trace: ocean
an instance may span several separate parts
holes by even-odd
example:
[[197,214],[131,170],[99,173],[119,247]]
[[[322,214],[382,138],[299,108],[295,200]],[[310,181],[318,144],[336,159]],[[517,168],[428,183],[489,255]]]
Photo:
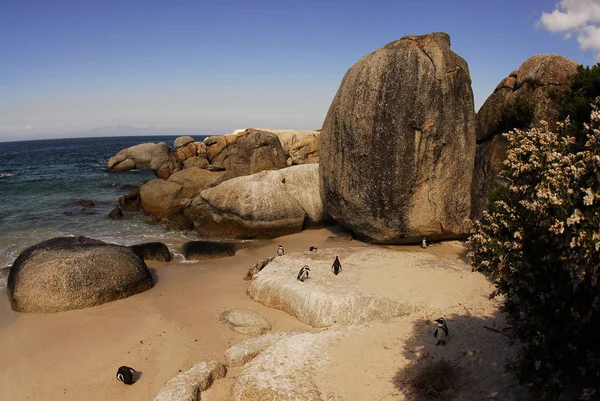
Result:
[[[141,185],[147,180],[156,178],[150,168],[118,173],[107,173],[105,169],[107,160],[122,149],[145,142],[167,142],[171,147],[176,136],[136,136],[125,137],[58,139],[0,143],[0,268],[11,265],[22,250],[41,241],[58,236],[86,236],[117,244],[126,245],[153,240],[161,240],[169,245],[172,241],[187,238],[183,232],[169,232],[160,225],[149,224],[142,212],[124,213],[122,220],[109,220],[106,215],[118,204],[118,198],[130,192],[121,188],[124,184]],[[92,200],[96,205],[91,208],[83,208],[77,200]]]

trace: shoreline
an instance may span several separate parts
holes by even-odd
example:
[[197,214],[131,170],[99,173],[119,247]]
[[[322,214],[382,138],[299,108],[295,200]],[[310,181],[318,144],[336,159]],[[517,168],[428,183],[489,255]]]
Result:
[[[286,255],[307,251],[311,245],[320,249],[344,247],[375,247],[356,240],[346,243],[326,242],[327,237],[335,233],[335,227],[308,230],[271,240],[265,240],[254,246],[240,249],[235,256],[198,261],[194,263],[166,262],[146,262],[157,281],[152,289],[134,296],[94,307],[51,314],[22,314],[12,312],[4,292],[0,302],[0,382],[7,399],[88,400],[122,399],[135,400],[151,400],[168,380],[197,363],[212,360],[224,362],[224,353],[230,346],[243,342],[248,337],[231,330],[217,318],[223,311],[233,309],[255,310],[272,324],[272,332],[298,330],[316,333],[324,330],[310,327],[283,311],[272,309],[250,299],[246,293],[250,282],[242,279],[255,262],[274,255],[279,244],[285,245]],[[462,244],[456,241],[435,244],[423,250],[417,245],[384,246],[397,251],[426,252],[451,260],[462,260],[464,250]],[[212,388],[202,394],[203,400],[226,400],[236,376],[242,371],[242,367],[230,369],[226,377],[216,382]],[[389,322],[372,324],[389,333],[383,336],[391,345],[398,334],[407,333],[418,313]],[[139,382],[132,386],[124,386],[113,377],[120,365],[130,366],[142,373]],[[365,350],[358,355],[371,354],[369,344],[384,340],[367,333],[363,335]],[[374,396],[384,391],[389,392],[389,382],[381,381],[366,393]],[[483,276],[474,273],[467,278],[482,285]],[[333,361],[340,361],[343,355],[338,352]],[[374,350],[374,355],[382,359],[381,351]],[[389,327],[397,327],[399,331],[395,334]],[[395,359],[394,353],[386,352],[387,356]],[[355,371],[354,376],[358,381],[361,376]],[[344,379],[332,377],[336,382]]]

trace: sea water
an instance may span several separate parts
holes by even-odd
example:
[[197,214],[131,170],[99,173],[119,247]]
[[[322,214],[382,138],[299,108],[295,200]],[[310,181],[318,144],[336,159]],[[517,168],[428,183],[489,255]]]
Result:
[[[0,143],[0,268],[11,265],[22,250],[41,241],[58,236],[85,236],[123,245],[129,245],[151,240],[162,240],[166,243],[187,239],[184,232],[169,232],[160,225],[150,224],[142,212],[124,213],[122,220],[112,220],[107,218],[108,213],[118,205],[118,198],[130,191],[120,187],[126,184],[142,185],[145,181],[156,178],[151,170],[143,169],[117,173],[109,173],[105,171],[107,160],[124,148],[146,142],[165,142],[172,146],[175,136],[157,136],[116,137],[42,140]],[[92,200],[96,205],[91,208],[85,208],[77,203],[78,200]]]

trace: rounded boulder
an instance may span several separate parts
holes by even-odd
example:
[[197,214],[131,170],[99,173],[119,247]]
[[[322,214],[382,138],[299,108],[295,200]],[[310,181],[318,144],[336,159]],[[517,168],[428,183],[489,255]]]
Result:
[[19,312],[50,313],[79,309],[98,305],[140,293],[152,288],[153,280],[150,272],[142,259],[129,248],[110,244],[84,237],[59,237],[35,245],[22,252],[12,266],[8,279],[7,287],[12,309]]

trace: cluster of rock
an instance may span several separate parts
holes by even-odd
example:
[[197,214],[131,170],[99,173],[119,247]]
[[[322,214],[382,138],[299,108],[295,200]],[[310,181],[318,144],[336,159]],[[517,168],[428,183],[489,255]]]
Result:
[[[428,35],[404,37],[365,56],[348,70],[331,105],[321,131],[304,131],[253,129],[240,130],[228,135],[207,137],[203,142],[195,142],[192,137],[177,137],[174,150],[164,144],[143,144],[124,150],[108,161],[107,170],[115,171],[144,166],[152,167],[159,178],[144,185],[140,192],[142,210],[156,218],[182,222],[180,228],[194,227],[200,234],[236,238],[274,237],[300,230],[308,224],[322,222],[326,214],[361,238],[374,243],[394,244],[464,237],[470,233],[472,219],[479,218],[505,158],[506,143],[501,134],[510,128],[502,124],[507,109],[525,98],[532,108],[534,126],[543,120],[553,123],[559,118],[557,101],[561,92],[569,90],[570,79],[576,71],[576,63],[556,55],[535,55],[501,82],[479,112],[475,113],[469,70],[466,61],[451,50],[450,37],[445,33],[433,33]],[[297,165],[310,165],[302,170]],[[319,187],[314,187],[315,176]]]

